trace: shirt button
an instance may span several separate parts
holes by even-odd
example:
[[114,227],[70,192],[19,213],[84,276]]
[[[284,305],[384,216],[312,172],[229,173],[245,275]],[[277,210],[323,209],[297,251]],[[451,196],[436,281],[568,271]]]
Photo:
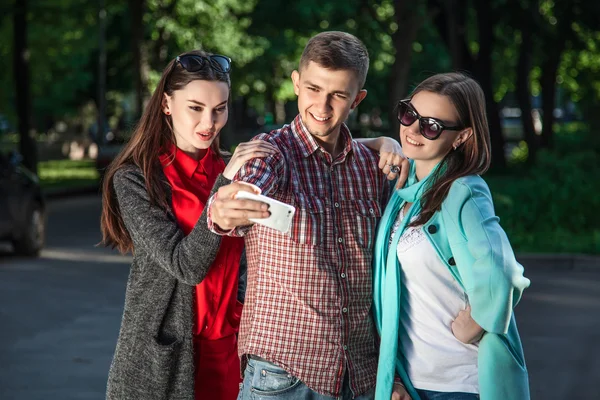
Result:
[[335,202],[334,205],[336,208],[340,208],[338,207],[340,206],[338,202]]
[[344,345],[343,348],[344,350],[348,350],[348,346],[346,345]]
[[369,211],[371,214],[374,214],[374,209],[372,208],[370,208]]
[[348,312],[348,308],[344,307],[342,310],[343,313],[347,313]]
[[341,273],[341,278],[345,279],[346,278],[346,274],[345,273]]
[[341,243],[343,242],[343,240],[340,236],[340,238],[338,238],[338,242]]

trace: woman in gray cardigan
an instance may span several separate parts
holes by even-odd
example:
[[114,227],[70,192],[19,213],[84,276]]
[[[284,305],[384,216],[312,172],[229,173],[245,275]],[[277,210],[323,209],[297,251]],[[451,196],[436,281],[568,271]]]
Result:
[[[207,230],[205,202],[220,186],[227,184],[244,162],[252,158],[269,156],[276,150],[264,141],[240,144],[226,167],[219,149],[219,132],[226,122],[230,83],[230,61],[227,57],[195,51],[177,57],[167,66],[131,139],[106,172],[103,187],[103,208],[101,222],[104,244],[115,247],[123,253],[131,251],[134,257],[127,286],[121,329],[108,379],[107,399],[130,400],[194,399],[207,398],[228,400],[236,397],[240,377],[236,338],[241,305],[237,300],[238,272],[243,243],[221,238]],[[232,215],[239,225],[249,224],[248,218],[268,217],[265,205],[254,211]],[[254,190],[241,184],[239,190]]]

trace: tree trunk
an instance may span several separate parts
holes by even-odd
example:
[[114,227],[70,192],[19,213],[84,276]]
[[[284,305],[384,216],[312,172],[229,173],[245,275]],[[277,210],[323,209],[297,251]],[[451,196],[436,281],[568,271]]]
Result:
[[132,21],[132,45],[133,67],[135,98],[135,118],[138,119],[141,115],[143,111],[145,92],[145,83],[143,67],[143,43],[144,35],[143,20],[144,0],[129,0],[130,9]]
[[432,20],[440,37],[448,48],[454,70],[462,70],[473,71],[474,60],[467,45],[468,41],[466,37],[467,27],[466,19],[468,8],[466,0],[428,0],[427,6],[432,16]]
[[[170,56],[167,42],[170,37],[170,33],[166,31],[164,26],[159,29],[158,40],[155,41],[152,54],[156,55],[148,63],[155,69],[162,70],[166,66],[169,55]],[[175,11],[178,1],[176,0],[171,0],[171,2],[161,8],[160,13],[162,18],[169,17],[176,18]]]
[[528,147],[528,164],[532,164],[535,162],[538,145],[538,139],[536,134],[532,117],[532,108],[530,96],[529,77],[531,68],[533,45],[531,27],[527,20],[522,25],[521,31],[522,39],[517,67],[516,92],[517,99],[521,112],[521,118],[525,140]]
[[491,5],[486,1],[475,1],[475,7],[477,14],[479,38],[480,47],[475,66],[474,72],[485,94],[486,100],[486,106],[491,139],[492,167],[495,169],[502,169],[506,167],[506,160],[504,150],[505,141],[503,136],[498,106],[494,99],[494,95],[492,75],[492,55],[494,40],[494,36],[493,32],[495,24],[492,17],[492,12]]
[[542,72],[540,81],[541,85],[542,103],[542,131],[540,147],[545,148],[552,148],[553,144],[553,136],[554,112],[556,97],[556,77],[562,51],[558,50],[553,54],[552,54],[546,59],[542,65]]
[[408,78],[410,70],[412,55],[412,47],[413,43],[416,39],[417,33],[424,21],[417,12],[408,12],[409,8],[415,11],[416,8],[420,7],[420,3],[398,0],[394,1],[396,23],[398,27],[397,31],[393,33],[392,38],[395,50],[395,59],[390,78],[390,84],[391,88],[389,102],[391,106],[389,119],[390,125],[390,130],[389,135],[393,137],[397,137],[399,133],[399,124],[395,112],[395,106],[399,100],[403,99],[407,94],[408,90]]
[[106,41],[106,36],[107,16],[105,0],[100,0],[99,5],[99,28],[98,32],[99,36],[98,47],[98,51],[99,55],[98,60],[98,71],[97,94],[97,107],[98,111],[97,116],[97,133],[95,139],[98,146],[105,144],[106,138],[106,133],[105,129],[107,120],[106,115],[106,78],[107,74],[106,67],[107,60]]
[[467,7],[466,0],[444,0],[444,12],[441,17],[446,20],[447,33],[446,34],[447,38],[446,42],[448,46],[452,62],[452,70],[468,69],[472,66],[470,53],[466,45],[467,41],[465,37],[466,31],[466,14]]
[[37,174],[37,152],[36,141],[30,134],[30,117],[31,103],[29,83],[29,51],[27,47],[27,28],[28,0],[20,0],[15,2],[15,9],[13,22],[14,36],[14,44],[13,67],[15,81],[17,114],[18,118],[18,128],[20,140],[19,150],[23,158],[23,163],[28,169]]

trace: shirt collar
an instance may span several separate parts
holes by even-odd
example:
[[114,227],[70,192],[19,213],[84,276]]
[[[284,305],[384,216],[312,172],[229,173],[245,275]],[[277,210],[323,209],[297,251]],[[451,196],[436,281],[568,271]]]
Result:
[[[313,136],[308,130],[302,120],[301,116],[299,114],[291,124],[292,131],[299,137],[300,141],[299,143],[302,154],[305,158],[313,154],[316,150],[321,149],[325,151],[317,142]],[[336,158],[343,160],[352,150],[352,136],[346,124],[342,124],[340,128],[340,136],[344,143],[344,148],[341,154]]]
[[210,147],[202,159],[196,160],[180,149],[173,144],[169,144],[166,151],[162,154],[161,161],[164,165],[172,161],[175,167],[184,173],[187,178],[192,178],[196,172],[209,176],[212,176],[215,164],[214,153]]

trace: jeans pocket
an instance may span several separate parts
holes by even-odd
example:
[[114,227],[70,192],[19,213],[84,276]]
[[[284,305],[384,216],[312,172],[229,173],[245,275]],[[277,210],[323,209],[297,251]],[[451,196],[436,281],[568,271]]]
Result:
[[253,366],[253,373],[251,391],[255,394],[262,396],[275,396],[287,393],[291,391],[301,384],[300,380],[274,364],[266,362],[256,362]]

